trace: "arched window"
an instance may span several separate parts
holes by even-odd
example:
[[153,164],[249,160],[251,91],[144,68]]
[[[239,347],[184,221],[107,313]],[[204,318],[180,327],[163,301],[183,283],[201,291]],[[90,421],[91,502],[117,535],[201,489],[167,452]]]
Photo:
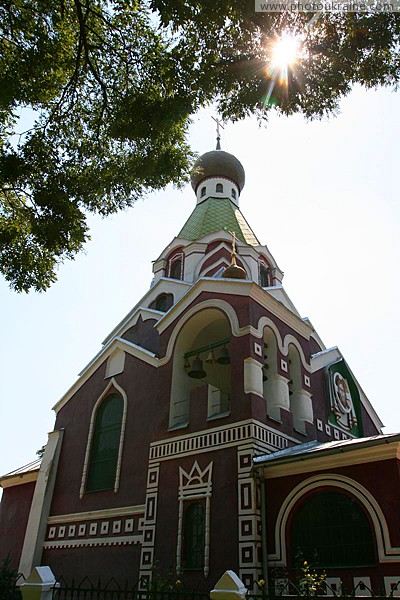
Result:
[[269,287],[270,285],[270,280],[269,273],[270,271],[268,267],[263,262],[259,262],[259,285],[262,287]]
[[201,197],[204,197],[206,194],[206,187],[204,187],[206,186],[202,187],[201,192]]
[[150,306],[150,307],[162,312],[165,312],[170,309],[173,304],[174,299],[172,294],[168,294],[164,293],[159,295],[156,299]]
[[355,499],[345,494],[337,492],[321,492],[314,495],[301,506],[294,518],[292,526],[292,560],[294,565],[299,557],[319,567],[348,567],[374,565],[376,561],[375,557],[373,537],[369,521],[363,510]]
[[231,195],[233,199],[236,199],[236,190],[232,188],[231,191]]
[[221,183],[217,183],[216,186],[216,192],[219,193],[223,193],[223,185]]
[[123,414],[123,398],[118,394],[111,394],[102,401],[96,415],[95,420],[94,429],[91,447],[90,459],[86,484],[86,491],[94,491],[112,489],[114,488],[120,443],[122,418]]
[[183,556],[183,567],[186,569],[202,569],[204,566],[205,529],[205,515],[203,505],[199,503],[193,503],[188,506],[184,515],[184,533]]
[[182,258],[178,257],[179,258],[176,258],[171,261],[170,266],[169,277],[173,279],[181,280],[182,278]]

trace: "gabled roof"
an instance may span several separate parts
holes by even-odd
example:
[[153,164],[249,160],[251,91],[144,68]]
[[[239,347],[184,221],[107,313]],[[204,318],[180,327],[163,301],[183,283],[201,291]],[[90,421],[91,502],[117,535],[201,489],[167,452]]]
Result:
[[177,237],[192,240],[197,240],[211,233],[223,230],[234,231],[238,239],[250,245],[255,246],[261,245],[241,212],[229,198],[220,198],[210,197],[197,205]]

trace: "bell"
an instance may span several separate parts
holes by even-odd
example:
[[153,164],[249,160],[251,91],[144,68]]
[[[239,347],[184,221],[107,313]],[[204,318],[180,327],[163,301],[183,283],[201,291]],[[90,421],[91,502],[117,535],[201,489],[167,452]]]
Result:
[[230,363],[230,358],[229,353],[225,345],[223,348],[222,348],[219,356],[217,359],[217,363],[224,365],[226,365]]
[[206,377],[206,373],[203,369],[203,363],[199,356],[199,354],[193,361],[192,368],[189,372],[188,370],[188,376],[192,378],[199,379]]
[[190,367],[190,363],[187,357],[186,356],[184,363],[184,369],[189,369]]
[[215,363],[216,361],[215,357],[214,352],[215,351],[211,350],[208,355],[205,361],[207,364],[211,364],[211,365]]
[[263,382],[267,381],[268,379],[268,378],[263,368],[262,372],[263,370]]

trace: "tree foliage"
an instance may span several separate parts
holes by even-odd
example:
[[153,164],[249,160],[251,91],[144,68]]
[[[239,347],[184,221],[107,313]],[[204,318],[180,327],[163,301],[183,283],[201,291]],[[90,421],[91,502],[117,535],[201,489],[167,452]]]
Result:
[[[272,108],[285,114],[300,112],[310,119],[331,113],[355,82],[368,86],[398,84],[400,15],[387,13],[343,14],[322,14],[310,27],[310,13],[287,14],[254,13],[254,4],[248,0],[227,0],[223,3],[208,0],[7,0],[0,5],[0,270],[16,291],[44,290],[57,278],[57,265],[80,251],[89,235],[86,217],[89,211],[105,216],[130,206],[148,190],[160,189],[170,182],[179,185],[185,181],[193,156],[186,139],[191,116],[203,105],[215,101],[222,117],[235,120],[254,113],[263,120]],[[283,83],[269,66],[271,45],[282,31],[292,31],[301,41],[299,58]],[[35,121],[27,131],[21,132],[21,116],[28,108]]]

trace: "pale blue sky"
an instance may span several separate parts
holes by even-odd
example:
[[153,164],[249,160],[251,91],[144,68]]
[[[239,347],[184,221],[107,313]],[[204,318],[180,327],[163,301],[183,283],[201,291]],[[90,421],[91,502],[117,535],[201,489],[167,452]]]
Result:
[[[400,94],[385,90],[366,92],[358,88],[341,104],[341,114],[329,120],[308,123],[300,117],[282,118],[272,116],[267,128],[261,128],[252,120],[226,126],[223,136],[223,148],[240,158],[246,172],[246,184],[240,199],[240,207],[261,242],[267,244],[285,274],[284,287],[301,314],[309,317],[327,346],[338,345],[363,388],[387,427],[384,432],[400,431],[399,401],[396,377],[399,364],[398,341],[400,337],[398,314],[400,302],[398,267],[400,254],[399,225],[400,217],[398,175],[400,163]],[[5,282],[0,281],[2,342],[1,346],[0,473],[5,473],[35,459],[35,453],[45,442],[54,422],[52,407],[73,383],[78,373],[98,351],[104,338],[148,289],[152,277],[151,264],[179,231],[195,205],[195,197],[189,185],[182,191],[171,188],[151,195],[128,211],[108,219],[90,218],[92,238],[84,254],[60,268],[58,282],[45,294],[19,295],[9,290]],[[193,122],[190,139],[195,150],[202,153],[215,146],[215,123],[210,119],[211,111],[204,111]]]

